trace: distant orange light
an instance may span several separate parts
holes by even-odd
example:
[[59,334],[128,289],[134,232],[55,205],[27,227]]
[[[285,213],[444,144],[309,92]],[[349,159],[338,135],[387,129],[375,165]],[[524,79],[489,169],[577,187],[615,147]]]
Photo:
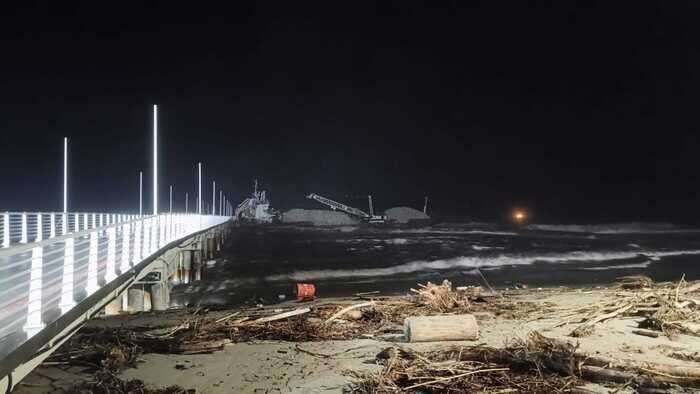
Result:
[[520,210],[517,210],[513,212],[513,219],[517,222],[523,222],[527,217],[526,213],[525,212]]

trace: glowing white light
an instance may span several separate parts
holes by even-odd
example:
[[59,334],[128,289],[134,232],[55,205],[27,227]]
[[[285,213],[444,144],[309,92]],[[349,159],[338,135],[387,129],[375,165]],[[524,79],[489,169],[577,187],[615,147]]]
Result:
[[158,148],[157,150],[158,142],[158,138],[157,109],[157,105],[153,105],[153,164],[154,168],[153,179],[153,214],[157,216],[158,210]]
[[143,171],[139,172],[139,216],[143,216]]
[[202,169],[201,162],[199,162],[198,165],[198,183],[197,208],[197,212],[200,216],[202,212],[202,186],[201,182],[202,174]]
[[63,165],[64,163],[63,192],[63,213],[67,213],[68,202],[67,197],[68,190],[67,188],[68,174],[67,176],[68,166],[68,138],[64,136],[64,160]]

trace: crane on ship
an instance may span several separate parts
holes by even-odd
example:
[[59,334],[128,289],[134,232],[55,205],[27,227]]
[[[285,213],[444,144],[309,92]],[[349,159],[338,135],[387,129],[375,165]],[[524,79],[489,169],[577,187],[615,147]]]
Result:
[[381,215],[374,215],[373,205],[371,196],[368,195],[370,212],[369,214],[361,210],[333,200],[315,193],[311,193],[305,197],[314,200],[331,208],[331,210],[336,210],[344,212],[365,222],[374,224],[377,223],[383,223],[386,221],[386,217]]

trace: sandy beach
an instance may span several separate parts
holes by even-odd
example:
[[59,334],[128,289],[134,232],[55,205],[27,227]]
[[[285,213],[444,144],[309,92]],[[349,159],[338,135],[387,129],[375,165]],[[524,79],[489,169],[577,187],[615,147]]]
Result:
[[[665,372],[653,372],[657,365],[685,368],[699,371],[700,338],[671,328],[656,332],[656,337],[635,334],[640,324],[653,312],[647,304],[639,302],[619,314],[601,319],[609,310],[618,311],[633,299],[650,299],[652,294],[673,299],[678,288],[681,301],[700,297],[699,287],[691,283],[674,284],[668,283],[645,288],[623,289],[616,284],[605,288],[554,288],[510,290],[472,300],[465,311],[475,316],[479,326],[479,338],[474,341],[451,341],[420,343],[407,343],[398,320],[382,322],[382,328],[362,319],[334,321],[329,336],[338,335],[347,339],[331,340],[320,337],[309,340],[292,338],[306,334],[298,332],[286,340],[273,340],[292,328],[311,327],[298,322],[317,324],[320,316],[325,316],[346,306],[366,302],[367,298],[318,299],[305,303],[287,302],[269,308],[237,309],[195,312],[202,332],[196,335],[188,351],[155,351],[144,348],[133,366],[119,367],[115,375],[124,380],[138,379],[151,389],[174,385],[199,393],[258,392],[306,393],[313,392],[362,392],[362,377],[379,376],[385,367],[376,356],[385,349],[394,347],[421,352],[433,352],[457,348],[470,349],[476,346],[504,348],[536,331],[547,338],[575,344],[577,353],[592,357],[616,360],[621,365],[636,365],[627,369],[656,380]],[[61,393],[81,380],[94,380],[91,369],[80,363],[69,361],[61,356],[73,351],[76,357],[85,349],[69,343],[57,351],[57,356],[31,374],[16,393]],[[91,321],[83,331],[127,329],[136,332],[152,331],[158,338],[180,326],[182,331],[189,331],[195,311],[194,310],[107,317]],[[311,313],[266,324],[269,329],[257,332],[259,339],[234,335],[240,317],[273,315],[301,308],[310,308]],[[595,383],[576,375],[564,392],[630,393],[641,388],[634,383]],[[376,306],[362,309],[367,318],[374,308],[385,311],[398,303],[420,303],[414,296],[384,297],[375,295]],[[678,386],[659,383],[654,392],[693,392],[695,383]],[[572,336],[573,330],[595,320],[590,331],[578,337]],[[217,324],[228,333],[212,337],[206,330]],[[406,314],[414,314],[425,307],[407,308]],[[508,392],[526,392],[514,385]],[[394,392],[377,387],[377,392]],[[427,387],[436,392],[443,390]],[[371,326],[369,332],[362,327]]]

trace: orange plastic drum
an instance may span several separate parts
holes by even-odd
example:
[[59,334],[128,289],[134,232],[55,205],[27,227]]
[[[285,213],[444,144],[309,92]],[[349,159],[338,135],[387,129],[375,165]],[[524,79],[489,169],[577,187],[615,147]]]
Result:
[[296,292],[297,300],[300,301],[314,299],[315,297],[315,285],[311,284],[303,283],[296,283]]

